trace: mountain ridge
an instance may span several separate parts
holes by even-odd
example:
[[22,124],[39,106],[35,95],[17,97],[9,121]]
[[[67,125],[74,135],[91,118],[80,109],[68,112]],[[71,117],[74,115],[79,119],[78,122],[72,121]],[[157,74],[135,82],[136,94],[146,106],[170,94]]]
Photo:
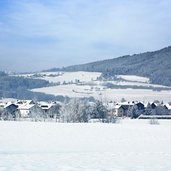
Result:
[[127,55],[116,58],[108,59],[89,63],[77,65],[67,66],[69,67],[57,68],[51,69],[46,71],[77,71],[85,71],[98,72],[102,72],[102,76],[105,78],[111,78],[116,75],[131,75],[144,76],[150,78],[150,82],[152,83],[165,85],[167,86],[171,86],[171,46],[169,46],[162,49],[156,51],[140,53],[141,54]]

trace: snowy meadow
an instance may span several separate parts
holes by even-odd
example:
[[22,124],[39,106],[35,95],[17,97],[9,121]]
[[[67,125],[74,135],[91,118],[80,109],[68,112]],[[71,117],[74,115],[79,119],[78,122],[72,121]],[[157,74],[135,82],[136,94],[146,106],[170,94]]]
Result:
[[[167,87],[162,85],[150,84],[149,82],[149,78],[132,75],[117,75],[116,80],[112,81],[101,80],[97,79],[101,76],[101,72],[89,72],[80,71],[76,72],[46,72],[38,73],[34,76],[34,74],[19,75],[25,77],[37,78],[45,80],[51,83],[56,83],[60,84],[56,86],[44,87],[40,88],[32,89],[33,92],[39,92],[47,94],[59,96],[59,95],[63,96],[67,96],[73,98],[93,97],[96,99],[103,99],[107,101],[115,100],[116,101],[120,101],[123,97],[128,101],[143,101],[147,102],[157,100],[168,102],[170,101],[171,93],[171,87]],[[113,88],[105,86],[110,83],[113,87]],[[153,90],[157,88],[163,89],[159,91]]]
[[171,170],[171,120],[160,120],[158,125],[153,125],[149,124],[149,120],[136,120],[124,119],[117,123],[113,124],[101,123],[59,123],[37,122],[0,121],[0,171],[35,171],[39,170],[43,171],[60,170],[70,171],[81,170],[115,171],[156,171],[163,170],[167,171]]

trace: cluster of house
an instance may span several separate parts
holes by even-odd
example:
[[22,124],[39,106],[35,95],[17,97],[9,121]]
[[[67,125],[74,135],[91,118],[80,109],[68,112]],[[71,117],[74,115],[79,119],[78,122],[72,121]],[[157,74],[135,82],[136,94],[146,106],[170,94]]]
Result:
[[[63,105],[59,102],[35,102],[32,100],[17,100],[15,101],[11,101],[3,102],[5,101],[0,101],[0,119],[21,118],[45,118],[43,119],[52,118],[59,118],[60,112],[60,107]],[[160,119],[171,119],[171,103],[166,103],[166,104],[158,102],[146,103],[133,101],[131,102],[112,103],[104,104],[112,116],[123,117],[127,117],[143,119],[147,119],[152,116],[155,116]]]
[[60,103],[54,102],[37,102],[37,103],[32,100],[18,100],[14,101],[1,101],[0,104],[0,117],[8,117],[17,118],[15,117],[22,118],[26,118],[38,116],[45,117],[53,118],[59,114]]
[[153,102],[149,103],[151,102],[146,103],[133,101],[131,102],[126,102],[116,103],[113,108],[112,113],[117,116],[122,117],[132,117],[134,116],[139,118],[140,119],[147,119],[151,116],[155,116],[160,119],[165,118],[171,119],[171,103],[167,103]]

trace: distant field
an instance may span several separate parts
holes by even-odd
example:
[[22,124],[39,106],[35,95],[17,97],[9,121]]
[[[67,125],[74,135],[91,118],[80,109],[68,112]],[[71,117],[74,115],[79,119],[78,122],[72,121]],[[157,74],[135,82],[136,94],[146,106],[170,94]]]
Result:
[[150,90],[140,89],[136,90],[138,89],[104,89],[104,91],[102,86],[95,86],[98,88],[98,87],[102,90],[95,90],[97,89],[91,90],[91,86],[79,86],[72,84],[74,85],[66,85],[47,87],[43,88],[35,89],[32,91],[38,92],[42,92],[48,94],[56,95],[60,95],[72,97],[90,97],[90,96],[94,97],[98,99],[109,100],[115,100],[120,101],[123,97],[127,100],[131,101],[132,100],[145,101],[145,102],[149,101],[160,100],[167,101],[165,102],[171,101],[171,91],[163,91],[157,92]]
[[[98,72],[84,72],[80,71],[78,72],[66,72],[59,76],[53,77],[49,77],[48,75],[42,78],[44,79],[51,82],[58,82],[63,83],[65,80],[65,82],[69,82],[73,81],[74,82],[79,80],[81,82],[87,82],[96,80],[98,76],[99,77],[102,74]],[[46,73],[44,74],[48,74],[50,73]],[[50,74],[54,74],[56,73],[52,73]]]
[[[29,77],[33,77],[35,75],[35,79],[36,77],[36,76],[41,79],[47,80],[47,81],[55,83],[58,82],[63,83],[64,81],[67,82],[71,82],[71,81],[75,82],[77,80],[85,82],[90,81],[96,80],[101,74],[100,72],[87,72],[80,71],[76,72],[43,72],[35,74],[25,74],[19,76]],[[44,77],[41,77],[42,76]]]
[[145,83],[149,83],[149,78],[143,77],[132,75],[119,75],[116,77],[121,78],[128,81],[132,81]]
[[[50,81],[52,83],[59,83],[61,84],[57,86],[38,88],[39,89],[34,89],[31,91],[38,92],[42,92],[48,94],[56,95],[60,95],[72,97],[89,97],[91,96],[97,98],[95,99],[115,100],[120,101],[123,97],[127,100],[149,101],[160,100],[167,102],[171,101],[171,88],[164,86],[160,85],[151,84],[149,83],[149,79],[145,77],[141,77],[130,75],[124,76],[126,75],[120,75],[116,76],[121,79],[120,80],[112,81],[100,81],[96,79],[101,75],[101,73],[95,72],[84,72],[78,71],[80,72],[61,72],[39,73],[41,77],[37,77],[39,78]],[[116,86],[116,88],[111,88],[104,86],[107,82],[112,84]],[[161,89],[161,91],[154,91],[155,87]],[[24,75],[29,77],[32,75]],[[63,85],[64,82],[67,85]],[[59,74],[60,75],[55,75],[55,74]]]
[[112,124],[92,123],[82,124],[78,123],[74,124],[33,122],[26,122],[0,121],[0,171],[35,171],[39,170],[44,171],[53,171],[57,170],[68,171],[127,171],[167,171],[171,170],[171,121],[161,120],[159,121],[159,125],[150,125],[148,120],[128,120],[126,119],[117,124]]

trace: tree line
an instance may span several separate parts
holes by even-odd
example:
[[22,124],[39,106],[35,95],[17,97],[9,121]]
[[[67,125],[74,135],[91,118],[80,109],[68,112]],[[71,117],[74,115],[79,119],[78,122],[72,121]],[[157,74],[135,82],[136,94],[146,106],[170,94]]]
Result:
[[45,101],[52,100],[64,101],[65,97],[61,96],[47,95],[49,94],[34,92],[30,91],[30,89],[45,87],[50,86],[50,84],[48,81],[40,79],[26,78],[18,76],[11,76],[1,71],[0,72],[0,98],[6,98],[25,99],[32,99],[40,101],[43,100]]

